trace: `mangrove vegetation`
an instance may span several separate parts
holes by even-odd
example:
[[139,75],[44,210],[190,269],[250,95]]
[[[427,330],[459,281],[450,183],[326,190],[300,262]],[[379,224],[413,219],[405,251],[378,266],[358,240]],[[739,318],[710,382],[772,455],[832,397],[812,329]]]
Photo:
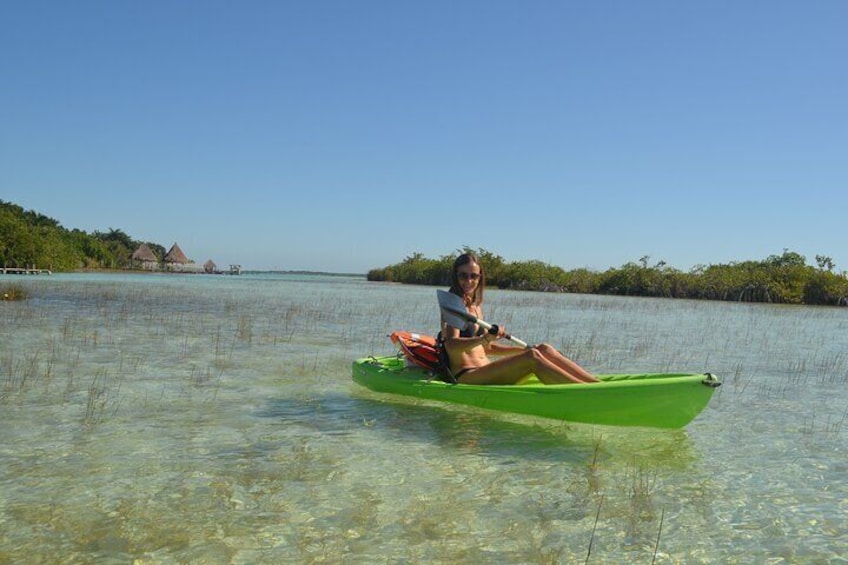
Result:
[[600,273],[583,268],[568,271],[541,261],[506,262],[501,256],[484,249],[463,248],[455,253],[436,258],[429,258],[420,253],[414,253],[399,263],[371,270],[367,276],[368,280],[428,285],[449,286],[452,263],[460,252],[474,252],[484,265],[487,285],[505,289],[650,297],[659,297],[818,305],[848,306],[848,279],[845,272],[836,273],[834,261],[828,256],[816,255],[816,266],[808,265],[804,256],[785,248],[780,255],[772,255],[761,261],[752,260],[707,266],[699,265],[686,272],[674,268],[661,261],[652,264],[649,256]]
[[24,210],[21,206],[0,200],[0,266],[22,268],[42,268],[54,271],[71,271],[81,269],[122,269],[133,268],[132,253],[144,242],[161,261],[165,254],[165,248],[159,244],[135,240],[119,229],[110,229],[106,232],[95,231],[90,234],[78,229],[68,230],[56,220],[34,211]]

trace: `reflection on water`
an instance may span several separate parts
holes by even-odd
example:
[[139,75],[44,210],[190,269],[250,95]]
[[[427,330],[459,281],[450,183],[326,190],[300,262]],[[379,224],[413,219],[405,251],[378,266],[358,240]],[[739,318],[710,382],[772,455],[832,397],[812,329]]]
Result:
[[585,562],[591,540],[591,562],[836,562],[848,549],[845,380],[848,375],[848,311],[492,291],[487,314],[531,341],[552,341],[595,371],[710,370],[725,378],[708,408],[685,430],[654,430],[575,425],[371,393],[350,381],[351,359],[392,351],[386,335],[393,329],[427,331],[438,324],[433,288],[372,284],[356,278],[250,275],[241,277],[64,275],[25,281],[31,300],[0,304],[0,405],[5,421],[0,437],[0,562],[270,563],[287,562]]
[[520,463],[529,459],[544,461],[584,463],[599,456],[641,462],[655,466],[681,468],[695,459],[693,447],[686,430],[658,430],[639,428],[626,429],[603,426],[588,426],[528,417],[493,413],[463,406],[459,407],[431,402],[421,402],[404,398],[354,391],[352,396],[356,403],[352,408],[370,416],[374,432],[386,435],[389,441],[431,442],[440,448],[453,448],[501,460],[499,464]]

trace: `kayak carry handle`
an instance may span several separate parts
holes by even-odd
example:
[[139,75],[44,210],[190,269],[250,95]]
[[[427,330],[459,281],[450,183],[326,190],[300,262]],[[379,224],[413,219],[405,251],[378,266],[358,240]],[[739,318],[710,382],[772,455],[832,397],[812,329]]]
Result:
[[719,381],[717,377],[711,373],[705,373],[705,378],[700,382],[708,387],[712,388],[716,388],[722,385],[721,381]]

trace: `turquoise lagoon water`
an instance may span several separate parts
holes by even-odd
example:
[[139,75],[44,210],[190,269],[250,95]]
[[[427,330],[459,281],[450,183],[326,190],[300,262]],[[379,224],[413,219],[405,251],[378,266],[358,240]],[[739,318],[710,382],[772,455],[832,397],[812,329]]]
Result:
[[434,288],[369,283],[357,278],[276,275],[208,276],[56,275],[49,277],[7,277],[1,282],[25,285],[31,298],[22,302],[0,302],[0,563],[847,563],[848,548],[848,310],[492,291],[487,295],[487,317],[528,341],[549,341],[595,372],[713,371],[725,380],[706,410],[683,431],[577,425],[381,396],[358,387],[349,377],[353,358],[393,352],[386,335],[393,329],[432,331],[438,318]]

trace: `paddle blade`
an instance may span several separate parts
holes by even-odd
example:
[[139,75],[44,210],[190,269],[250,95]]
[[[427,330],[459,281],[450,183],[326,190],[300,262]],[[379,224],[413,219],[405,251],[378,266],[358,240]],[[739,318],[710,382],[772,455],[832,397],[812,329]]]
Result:
[[437,295],[443,319],[448,324],[459,329],[465,329],[469,322],[469,315],[466,310],[461,298],[452,293],[441,290],[437,290]]

